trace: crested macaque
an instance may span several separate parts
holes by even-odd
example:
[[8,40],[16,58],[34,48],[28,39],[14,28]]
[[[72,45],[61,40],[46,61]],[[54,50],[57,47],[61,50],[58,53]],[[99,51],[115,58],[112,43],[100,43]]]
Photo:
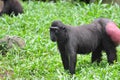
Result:
[[6,55],[6,54],[9,50],[10,49],[14,47],[15,46],[17,46],[21,48],[21,49],[25,47],[25,41],[21,38],[17,36],[5,36],[4,38],[0,39],[0,52],[2,55]]
[[77,59],[77,54],[86,54],[92,52],[91,60],[92,64],[94,62],[100,63],[100,62],[102,59],[102,51],[105,51],[107,56],[108,63],[111,64],[117,61],[116,47],[120,42],[120,31],[119,29],[113,21],[109,19],[103,18],[100,18],[96,19],[89,24],[87,24],[79,26],[74,27],[69,25],[65,25],[65,24],[58,20],[52,22],[50,29],[50,37],[53,42],[56,42],[60,53],[64,69],[67,70],[69,70],[71,74],[74,74],[75,72],[76,63]]
[[19,14],[23,13],[23,9],[21,5],[19,0],[0,0],[3,1],[3,7],[1,13],[0,11],[0,16],[2,16],[4,14],[8,14],[9,15],[14,14],[16,16]]

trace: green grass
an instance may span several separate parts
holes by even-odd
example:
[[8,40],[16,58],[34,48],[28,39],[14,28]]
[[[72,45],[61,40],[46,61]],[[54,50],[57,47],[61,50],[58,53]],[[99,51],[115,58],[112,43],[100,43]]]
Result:
[[4,79],[15,80],[13,79],[20,80],[71,80],[119,80],[120,78],[120,51],[120,47],[117,48],[118,52],[117,51],[118,57],[118,62],[113,65],[108,65],[105,53],[104,54],[103,59],[99,66],[95,63],[91,64],[90,58],[91,60],[91,55],[78,55],[77,59],[76,74],[72,76],[66,71],[64,71],[63,67],[59,53],[57,49],[57,45],[50,40],[49,32],[49,28],[51,24],[52,21],[56,20],[60,20],[67,24],[75,26],[78,25],[89,23],[95,19],[95,18],[104,17],[111,19],[116,22],[117,25],[120,26],[120,7],[116,5],[94,4],[89,5],[81,4],[72,4],[68,2],[51,3],[35,2],[29,2],[31,3],[24,2],[26,3],[22,3],[22,4],[24,8],[24,14],[20,15],[16,17],[10,17],[6,15],[2,17],[0,17],[0,38],[4,37],[6,35],[16,35],[21,37],[25,39],[26,43],[26,46],[24,50],[10,50],[7,54],[7,56],[1,56],[0,54],[0,79]]

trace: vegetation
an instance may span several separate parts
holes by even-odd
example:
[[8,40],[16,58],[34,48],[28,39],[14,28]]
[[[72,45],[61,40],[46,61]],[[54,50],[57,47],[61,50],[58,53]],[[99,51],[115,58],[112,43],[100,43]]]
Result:
[[98,65],[96,63],[92,64],[90,60],[91,54],[87,55],[78,55],[77,59],[76,74],[72,76],[66,71],[64,71],[63,67],[57,47],[56,43],[53,43],[50,39],[49,32],[49,28],[51,24],[52,21],[56,20],[60,20],[64,22],[65,24],[74,25],[74,26],[89,23],[95,19],[96,18],[103,17],[111,19],[116,22],[117,25],[120,26],[120,7],[117,5],[97,4],[85,5],[87,4],[75,4],[77,5],[68,2],[50,3],[38,2],[34,2],[30,1],[29,3],[27,2],[22,3],[24,8],[24,14],[22,14],[16,17],[15,16],[11,17],[6,15],[0,17],[0,38],[4,37],[6,35],[12,35],[10,36],[16,35],[21,37],[25,39],[26,43],[26,46],[24,50],[16,49],[12,49],[8,52],[6,56],[4,56],[0,55],[0,79],[4,79],[15,80],[13,79],[20,80],[71,80],[119,80],[120,78],[120,51],[120,47],[117,47],[118,52],[118,61],[113,65],[109,65],[107,62],[106,55],[103,51],[103,58],[102,62]]

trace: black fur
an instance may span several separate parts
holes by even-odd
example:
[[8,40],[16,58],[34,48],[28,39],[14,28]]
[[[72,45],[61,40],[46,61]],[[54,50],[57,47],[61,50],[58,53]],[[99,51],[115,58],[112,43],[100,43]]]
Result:
[[86,3],[90,3],[90,0],[79,0],[85,2]]
[[55,42],[56,40],[58,48],[60,52],[63,64],[65,70],[69,70],[71,74],[73,74],[75,73],[75,69],[76,63],[77,53],[82,54],[84,54],[92,52],[91,62],[95,62],[95,61],[99,63],[102,59],[101,60],[102,54],[101,52],[104,51],[106,52],[109,64],[110,63],[114,63],[112,62],[117,61],[116,49],[116,45],[114,43],[106,33],[105,29],[106,23],[110,21],[109,19],[100,18],[98,19],[97,19],[90,24],[80,26],[76,27],[69,26],[64,24],[60,21],[56,21],[52,22],[52,24],[50,28],[50,34],[51,40]]
[[2,0],[4,4],[4,6],[1,12],[0,11],[0,16],[3,14],[8,14],[9,15],[14,14],[16,16],[19,14],[23,13],[23,9],[19,1],[20,0]]

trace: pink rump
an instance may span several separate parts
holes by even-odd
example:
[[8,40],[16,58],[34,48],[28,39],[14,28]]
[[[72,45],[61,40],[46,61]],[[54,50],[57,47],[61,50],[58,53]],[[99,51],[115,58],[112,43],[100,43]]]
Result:
[[106,27],[106,31],[107,33],[115,43],[116,44],[120,44],[120,30],[116,25],[114,22],[110,22],[108,23],[107,23]]

